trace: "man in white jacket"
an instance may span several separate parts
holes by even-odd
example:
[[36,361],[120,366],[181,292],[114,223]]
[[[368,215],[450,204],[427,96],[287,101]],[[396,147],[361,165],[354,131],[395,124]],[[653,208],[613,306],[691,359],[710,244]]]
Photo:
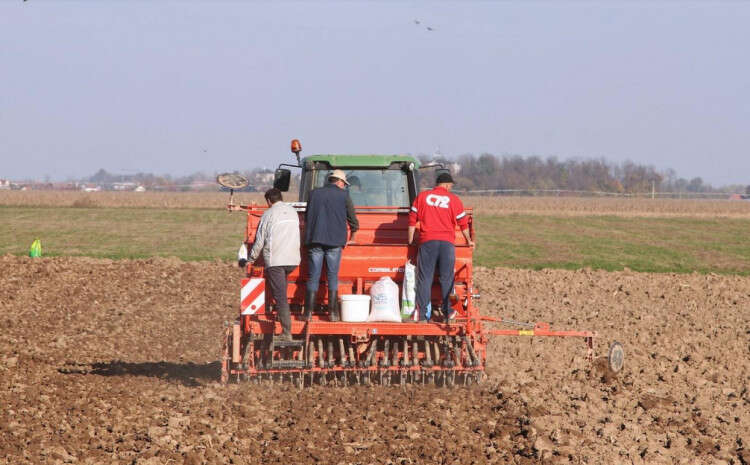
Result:
[[291,340],[291,318],[287,294],[287,283],[288,275],[300,264],[300,233],[298,212],[290,205],[282,201],[282,195],[280,190],[273,188],[265,192],[265,198],[269,208],[262,216],[256,232],[255,240],[247,260],[252,263],[262,254],[265,265],[264,269],[266,281],[276,305],[277,312],[282,328],[281,340]]

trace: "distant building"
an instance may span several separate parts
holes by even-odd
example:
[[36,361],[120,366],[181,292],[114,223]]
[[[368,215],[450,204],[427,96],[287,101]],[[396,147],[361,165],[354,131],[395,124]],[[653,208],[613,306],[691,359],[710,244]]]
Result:
[[9,190],[11,189],[11,185],[10,181],[4,179],[0,179],[0,190]]
[[262,173],[260,176],[260,181],[265,184],[272,183],[274,179],[274,173],[270,172],[272,173]]
[[137,185],[135,182],[116,182],[112,184],[112,189],[116,191],[132,191],[136,189]]
[[134,189],[134,192],[145,192],[146,190],[146,188],[144,186],[140,185]]

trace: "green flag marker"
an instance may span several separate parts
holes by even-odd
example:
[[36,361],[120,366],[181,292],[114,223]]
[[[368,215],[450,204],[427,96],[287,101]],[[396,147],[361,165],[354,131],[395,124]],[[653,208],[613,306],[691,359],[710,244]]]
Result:
[[39,239],[35,239],[31,245],[30,249],[29,250],[29,256],[33,258],[40,257],[42,256],[42,252],[41,243]]

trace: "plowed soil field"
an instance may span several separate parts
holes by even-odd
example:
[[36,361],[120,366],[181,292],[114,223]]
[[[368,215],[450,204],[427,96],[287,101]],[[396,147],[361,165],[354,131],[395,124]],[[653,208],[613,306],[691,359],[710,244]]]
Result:
[[639,274],[630,272],[478,270],[484,313],[524,321],[550,321],[554,327],[598,330],[597,355],[604,356],[609,342],[619,339],[626,349],[625,369],[616,376],[608,373],[601,357],[588,364],[582,340],[494,338],[489,351],[488,377],[482,384],[449,390],[435,387],[313,387],[299,391],[290,385],[218,384],[218,359],[222,322],[235,318],[239,270],[228,263],[189,263],[167,259],[109,261],[80,258],[31,259],[7,255],[0,258],[0,458],[6,463],[120,463],[124,464],[275,463],[436,463],[747,464],[750,457],[750,278],[712,275]]

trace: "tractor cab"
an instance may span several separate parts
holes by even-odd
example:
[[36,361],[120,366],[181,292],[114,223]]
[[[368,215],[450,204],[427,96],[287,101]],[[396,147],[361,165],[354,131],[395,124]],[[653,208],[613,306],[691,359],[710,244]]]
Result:
[[408,208],[417,194],[415,172],[419,165],[418,161],[409,156],[385,155],[315,155],[305,158],[302,163],[299,201],[306,202],[310,191],[326,184],[329,176],[334,169],[343,170],[349,183],[348,190],[354,206],[383,206]]
[[313,155],[300,159],[301,144],[296,138],[291,145],[291,151],[296,155],[297,165],[281,164],[275,172],[274,186],[283,192],[288,192],[291,180],[291,168],[301,168],[299,191],[299,202],[307,202],[310,192],[315,189],[324,186],[333,170],[338,169],[345,171],[348,183],[348,191],[355,207],[382,207],[409,208],[419,192],[417,173],[420,169],[437,168],[435,175],[448,171],[442,164],[425,165],[421,166],[417,159],[408,155]]
[[333,170],[339,169],[345,172],[349,184],[347,188],[353,203],[356,207],[381,206],[408,208],[417,194],[416,170],[419,169],[419,163],[414,157],[403,155],[312,155],[302,159],[298,165],[289,165],[283,164],[276,170],[274,185],[282,191],[288,191],[292,172],[284,166],[301,168],[299,195],[299,202],[306,202],[312,190],[324,186]]

